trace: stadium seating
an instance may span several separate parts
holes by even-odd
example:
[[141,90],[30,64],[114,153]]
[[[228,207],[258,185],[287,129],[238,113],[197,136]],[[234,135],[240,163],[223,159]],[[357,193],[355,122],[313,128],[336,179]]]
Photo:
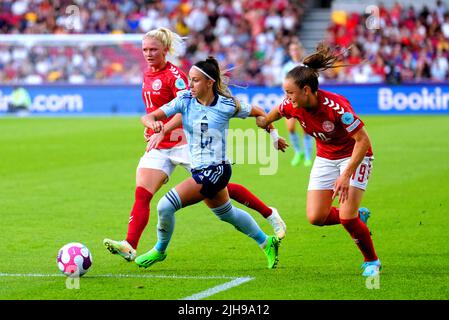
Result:
[[[289,42],[299,34],[304,16],[309,12],[309,1],[302,0],[290,1],[285,0],[253,1],[212,0],[128,1],[85,1],[79,7],[79,22],[68,27],[71,11],[67,11],[68,6],[73,5],[73,1],[61,0],[56,8],[50,1],[8,1],[0,2],[0,34],[65,34],[140,34],[159,26],[165,26],[187,37],[186,54],[177,63],[185,70],[194,62],[211,54],[217,57],[221,64],[229,68],[236,68],[231,77],[236,84],[276,86],[282,82],[279,76],[282,66],[288,59],[286,48]],[[364,83],[387,81],[393,83],[405,81],[428,80],[441,81],[448,78],[449,32],[449,8],[439,1],[427,8],[424,1],[417,1],[414,7],[386,1],[386,5],[378,5],[380,19],[373,21],[363,8],[363,1],[351,7],[351,0],[336,0],[333,4],[325,39],[335,45],[345,47],[353,44],[353,49],[343,61],[352,67],[335,69],[325,73],[322,80]],[[139,43],[121,43],[105,46],[90,43],[61,47],[56,42],[54,46],[31,45],[11,45],[0,44],[0,81],[5,84],[20,82],[32,84],[61,82],[78,83],[139,83],[146,64],[141,55]]]

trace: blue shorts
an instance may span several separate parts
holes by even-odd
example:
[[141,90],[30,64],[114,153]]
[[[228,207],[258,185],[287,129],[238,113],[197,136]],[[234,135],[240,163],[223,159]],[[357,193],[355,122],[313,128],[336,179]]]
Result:
[[230,179],[232,172],[231,165],[227,163],[216,165],[211,165],[205,168],[196,170],[197,169],[191,169],[192,177],[197,183],[202,185],[200,192],[203,195],[207,198],[211,198],[215,197],[217,193],[226,187]]

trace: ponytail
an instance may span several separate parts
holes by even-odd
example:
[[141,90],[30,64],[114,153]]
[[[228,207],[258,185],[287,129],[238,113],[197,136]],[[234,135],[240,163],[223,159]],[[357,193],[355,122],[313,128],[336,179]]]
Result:
[[324,42],[320,42],[317,47],[315,52],[305,57],[302,63],[304,65],[295,67],[287,73],[286,78],[290,78],[294,80],[296,85],[300,88],[303,88],[306,84],[311,88],[312,92],[316,92],[318,88],[318,82],[319,72],[332,68],[336,68],[348,66],[347,64],[340,64],[336,65],[336,62],[340,60],[342,56],[348,52],[351,47],[344,49],[342,53],[337,53],[331,49],[329,45]]
[[209,56],[206,60],[200,61],[193,65],[198,68],[204,72],[214,81],[213,88],[214,93],[218,94],[227,98],[232,99],[236,107],[234,115],[238,114],[241,108],[239,100],[234,97],[229,89],[227,84],[225,80],[225,75],[221,73],[218,61],[212,56]]

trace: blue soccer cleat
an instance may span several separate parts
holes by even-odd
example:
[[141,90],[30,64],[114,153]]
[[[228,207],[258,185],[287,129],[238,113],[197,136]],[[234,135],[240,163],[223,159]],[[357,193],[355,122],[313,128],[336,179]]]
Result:
[[359,207],[358,213],[361,221],[366,225],[367,225],[368,220],[371,214],[371,212],[365,207],[361,207],[360,209]]
[[363,269],[363,271],[362,276],[369,277],[378,276],[382,267],[381,264],[380,260],[379,259],[374,261],[365,262],[361,265],[361,269]]

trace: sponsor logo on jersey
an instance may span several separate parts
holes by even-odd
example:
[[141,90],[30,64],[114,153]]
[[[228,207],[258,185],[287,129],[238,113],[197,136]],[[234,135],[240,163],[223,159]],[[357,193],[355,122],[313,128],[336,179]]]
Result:
[[186,85],[185,81],[181,78],[178,78],[175,82],[175,87],[178,89],[186,89]]
[[348,125],[352,124],[354,120],[354,116],[353,114],[349,112],[345,112],[342,116],[341,119],[342,123],[346,125]]
[[332,132],[335,128],[335,124],[330,121],[325,121],[322,123],[322,127],[325,132]]
[[160,79],[156,79],[152,84],[152,89],[156,91],[160,90],[162,86],[162,81]]

